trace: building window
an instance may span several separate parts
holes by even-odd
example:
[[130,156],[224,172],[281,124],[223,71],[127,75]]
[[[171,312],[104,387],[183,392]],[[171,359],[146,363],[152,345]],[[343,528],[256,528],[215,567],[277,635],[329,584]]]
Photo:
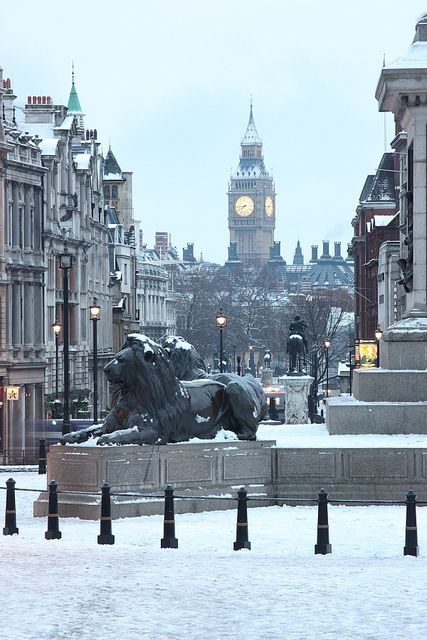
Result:
[[109,200],[110,198],[110,187],[109,185],[105,185],[104,188],[104,198]]
[[124,267],[124,284],[128,284],[128,266],[125,262]]
[[111,188],[111,198],[117,200],[118,198],[118,190],[117,186],[113,185]]

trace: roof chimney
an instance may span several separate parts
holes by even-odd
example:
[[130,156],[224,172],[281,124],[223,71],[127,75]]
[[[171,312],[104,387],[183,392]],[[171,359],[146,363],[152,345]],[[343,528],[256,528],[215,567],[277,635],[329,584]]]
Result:
[[427,41],[427,14],[425,13],[426,14],[422,15],[418,22],[416,26],[416,30],[413,42],[420,41]]
[[311,262],[317,262],[318,260],[318,245],[312,245],[311,248]]
[[330,257],[329,250],[329,241],[323,241],[323,251],[322,256],[326,257]]
[[336,258],[340,258],[341,256],[341,242],[334,242],[334,257]]

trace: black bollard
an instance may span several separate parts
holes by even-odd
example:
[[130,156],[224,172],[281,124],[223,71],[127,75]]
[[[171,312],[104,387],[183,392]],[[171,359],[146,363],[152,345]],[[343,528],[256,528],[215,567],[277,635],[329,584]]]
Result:
[[49,493],[48,516],[48,528],[45,534],[45,539],[49,540],[56,539],[61,539],[62,535],[59,529],[58,497],[57,492],[58,483],[53,479],[49,484]]
[[317,543],[315,546],[315,554],[328,554],[332,552],[332,547],[329,541],[328,508],[327,492],[322,488],[318,493],[318,513],[317,536]]
[[417,536],[416,509],[416,494],[412,489],[406,493],[406,530],[404,551],[404,555],[419,556],[419,550]]
[[178,548],[178,540],[175,536],[174,504],[174,490],[169,484],[165,489],[164,519],[164,536],[161,540],[161,548]]
[[3,535],[8,535],[19,534],[19,530],[16,526],[16,517],[15,494],[15,486],[16,482],[10,477],[6,482],[6,488],[7,486],[6,495],[5,524],[5,526],[3,529]]
[[45,440],[44,438],[40,438],[39,443],[39,453],[38,470],[38,474],[46,474],[46,453]]
[[104,544],[113,545],[116,538],[112,534],[111,501],[110,492],[111,486],[106,482],[104,482],[101,489],[102,490],[101,509],[100,532],[97,539],[98,544]]
[[248,538],[248,529],[247,506],[247,491],[242,487],[238,492],[237,518],[236,533],[236,540],[233,546],[233,550],[247,549],[251,550],[251,544]]

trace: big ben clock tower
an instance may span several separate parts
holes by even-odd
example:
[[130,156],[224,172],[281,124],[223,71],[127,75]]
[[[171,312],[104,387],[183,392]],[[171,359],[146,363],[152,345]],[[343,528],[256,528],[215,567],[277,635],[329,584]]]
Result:
[[251,102],[249,122],[244,136],[241,142],[241,151],[239,165],[230,179],[228,194],[228,221],[230,233],[230,243],[236,243],[238,257],[244,267],[253,265],[261,266],[267,263],[269,258],[269,249],[274,243],[275,215],[275,189],[273,179],[265,169],[263,157],[262,142],[259,136],[254,122],[252,104]]

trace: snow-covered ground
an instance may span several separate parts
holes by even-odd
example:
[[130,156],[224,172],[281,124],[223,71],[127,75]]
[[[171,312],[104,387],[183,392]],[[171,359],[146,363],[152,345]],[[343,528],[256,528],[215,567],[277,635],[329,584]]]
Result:
[[310,424],[298,425],[272,424],[264,423],[259,426],[257,433],[257,440],[276,440],[277,447],[328,447],[335,448],[347,447],[351,448],[380,447],[405,447],[410,448],[427,447],[427,434],[393,435],[372,434],[354,435],[329,435],[326,424]]
[[[0,536],[0,638],[15,640],[131,640],[135,639],[174,640],[321,640],[421,640],[427,637],[427,617],[425,610],[427,595],[427,508],[417,508],[420,557],[404,557],[405,508],[401,506],[329,507],[331,555],[315,557],[317,507],[271,507],[250,509],[248,519],[252,550],[234,552],[236,514],[235,510],[176,516],[176,534],[179,539],[179,550],[160,550],[160,539],[163,534],[161,515],[113,521],[114,546],[98,546],[99,522],[61,519],[62,540],[45,541],[46,520],[32,518],[32,503],[38,493],[17,491],[17,523],[20,536]],[[0,486],[12,475],[18,488],[45,488],[46,478],[35,473],[1,469]],[[5,491],[0,489],[0,517],[4,519]]]

